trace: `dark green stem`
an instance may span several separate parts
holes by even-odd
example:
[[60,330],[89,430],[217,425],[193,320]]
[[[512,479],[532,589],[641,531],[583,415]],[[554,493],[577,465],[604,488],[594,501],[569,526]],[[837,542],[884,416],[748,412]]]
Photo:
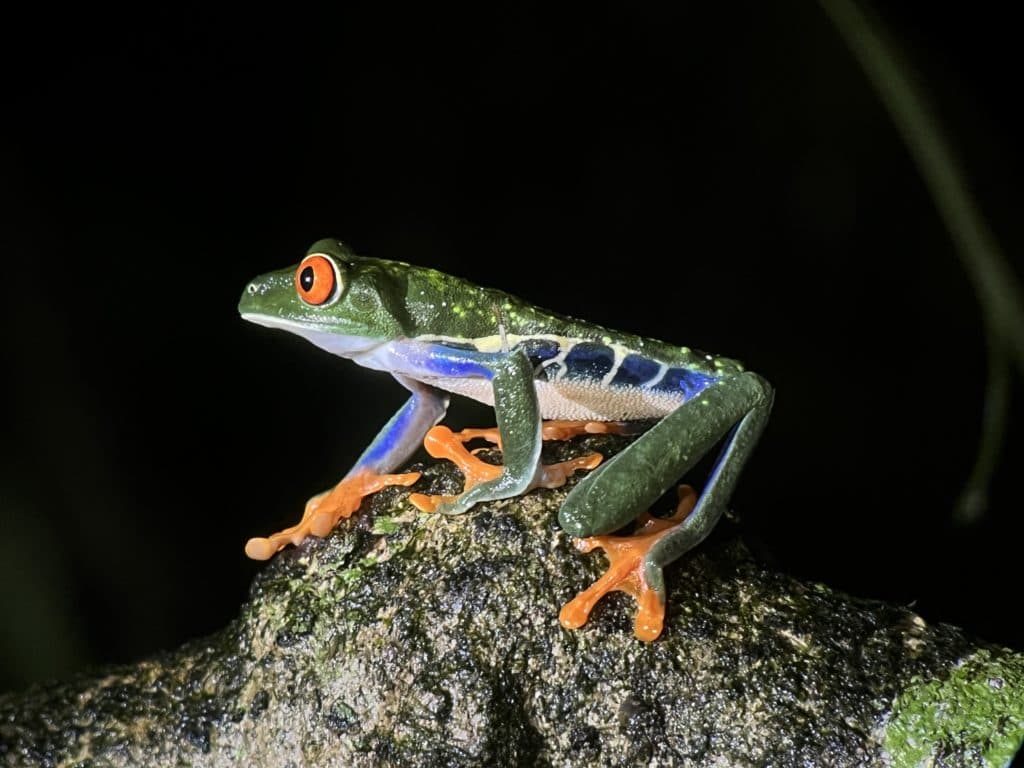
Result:
[[1024,374],[1024,304],[1020,284],[969,192],[967,184],[946,141],[920,91],[897,62],[894,45],[887,37],[878,22],[870,19],[852,0],[819,0],[859,62],[902,137],[956,246],[956,251],[974,287],[984,316],[988,356],[988,373],[981,439],[976,463],[958,503],[957,516],[963,522],[979,519],[984,510],[988,483],[995,468],[1005,432],[1004,427],[1009,406],[1009,367],[1011,358]]

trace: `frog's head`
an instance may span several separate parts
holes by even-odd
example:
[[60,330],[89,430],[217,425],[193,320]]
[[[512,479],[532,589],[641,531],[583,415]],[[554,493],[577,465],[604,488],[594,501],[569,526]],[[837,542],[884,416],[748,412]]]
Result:
[[402,263],[359,258],[338,240],[326,239],[314,244],[297,266],[261,275],[247,284],[239,303],[239,312],[244,319],[265,326],[290,331],[335,354],[350,357],[366,352],[383,343],[404,336],[407,323],[402,301],[405,291],[405,277]]

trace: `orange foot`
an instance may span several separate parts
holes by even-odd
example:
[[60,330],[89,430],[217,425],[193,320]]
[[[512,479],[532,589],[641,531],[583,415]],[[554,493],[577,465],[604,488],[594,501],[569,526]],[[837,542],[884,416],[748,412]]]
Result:
[[636,637],[646,642],[654,641],[660,634],[664,625],[665,604],[655,591],[644,581],[643,560],[650,548],[670,530],[682,522],[694,508],[698,496],[692,487],[684,485],[678,488],[679,502],[671,519],[655,518],[644,512],[637,520],[638,530],[630,536],[603,535],[574,540],[578,549],[586,553],[598,547],[605,551],[610,562],[608,569],[597,581],[563,606],[559,618],[562,626],[568,629],[575,629],[584,625],[596,603],[605,595],[614,590],[626,592],[637,600],[638,608],[634,623]]
[[542,440],[566,440],[581,434],[629,434],[634,433],[631,425],[621,422],[605,422],[562,420],[549,420],[542,423]]
[[[432,457],[449,460],[455,463],[463,473],[465,480],[463,493],[479,483],[495,479],[500,476],[503,470],[502,466],[489,464],[479,459],[464,444],[475,439],[482,439],[500,447],[500,435],[497,428],[465,429],[456,434],[444,426],[436,426],[427,433],[423,445]],[[623,433],[627,426],[618,423],[563,421],[547,421],[542,426],[542,440],[565,440],[576,435],[587,433]],[[599,454],[596,453],[543,467],[536,487],[555,488],[565,485],[566,479],[579,469],[594,469],[604,458]],[[430,495],[416,493],[409,497],[410,502],[423,512],[434,512],[440,504],[453,502],[458,496]]]
[[246,555],[252,559],[267,560],[289,543],[297,546],[308,536],[325,537],[341,519],[350,517],[359,507],[364,497],[392,485],[410,486],[420,478],[419,472],[388,475],[379,475],[368,471],[343,479],[332,490],[316,495],[307,502],[302,520],[296,525],[273,534],[268,538],[253,538],[248,541],[245,548]]

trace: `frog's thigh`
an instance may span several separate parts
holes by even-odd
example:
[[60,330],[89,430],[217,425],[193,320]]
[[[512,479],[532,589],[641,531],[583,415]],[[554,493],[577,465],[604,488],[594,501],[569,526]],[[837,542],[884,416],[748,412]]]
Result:
[[682,522],[654,544],[644,560],[649,582],[653,583],[654,571],[672,562],[700,543],[711,531],[724,511],[735,488],[741,470],[763,431],[770,413],[771,395],[768,391],[765,402],[760,401],[743,416],[730,437],[716,463],[694,510]]
[[559,513],[559,523],[571,536],[584,537],[609,533],[623,526],[644,511],[702,458],[757,402],[762,395],[759,383],[740,375],[712,385],[681,405],[611,460],[596,469],[570,492]]

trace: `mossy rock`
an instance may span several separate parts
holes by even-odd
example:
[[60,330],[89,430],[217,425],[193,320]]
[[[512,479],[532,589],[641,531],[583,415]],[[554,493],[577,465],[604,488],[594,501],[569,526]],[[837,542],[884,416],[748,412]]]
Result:
[[[418,514],[407,502],[408,489],[392,487],[367,500],[361,513],[328,537],[279,554],[258,576],[238,620],[215,636],[141,663],[0,697],[0,760],[10,766],[285,766],[318,765],[507,766],[1006,765],[1024,740],[1024,656],[969,639],[953,626],[930,624],[906,608],[852,598],[772,571],[755,562],[743,546],[724,531],[668,570],[669,608],[664,634],[651,644],[633,638],[631,599],[617,593],[602,600],[585,628],[567,632],[558,622],[559,607],[601,574],[603,555],[579,553],[557,524],[557,509],[569,487],[479,506],[460,518]],[[432,465],[417,489],[456,492],[461,478],[448,465]],[[555,447],[555,452],[616,451],[623,439],[602,435]]]

